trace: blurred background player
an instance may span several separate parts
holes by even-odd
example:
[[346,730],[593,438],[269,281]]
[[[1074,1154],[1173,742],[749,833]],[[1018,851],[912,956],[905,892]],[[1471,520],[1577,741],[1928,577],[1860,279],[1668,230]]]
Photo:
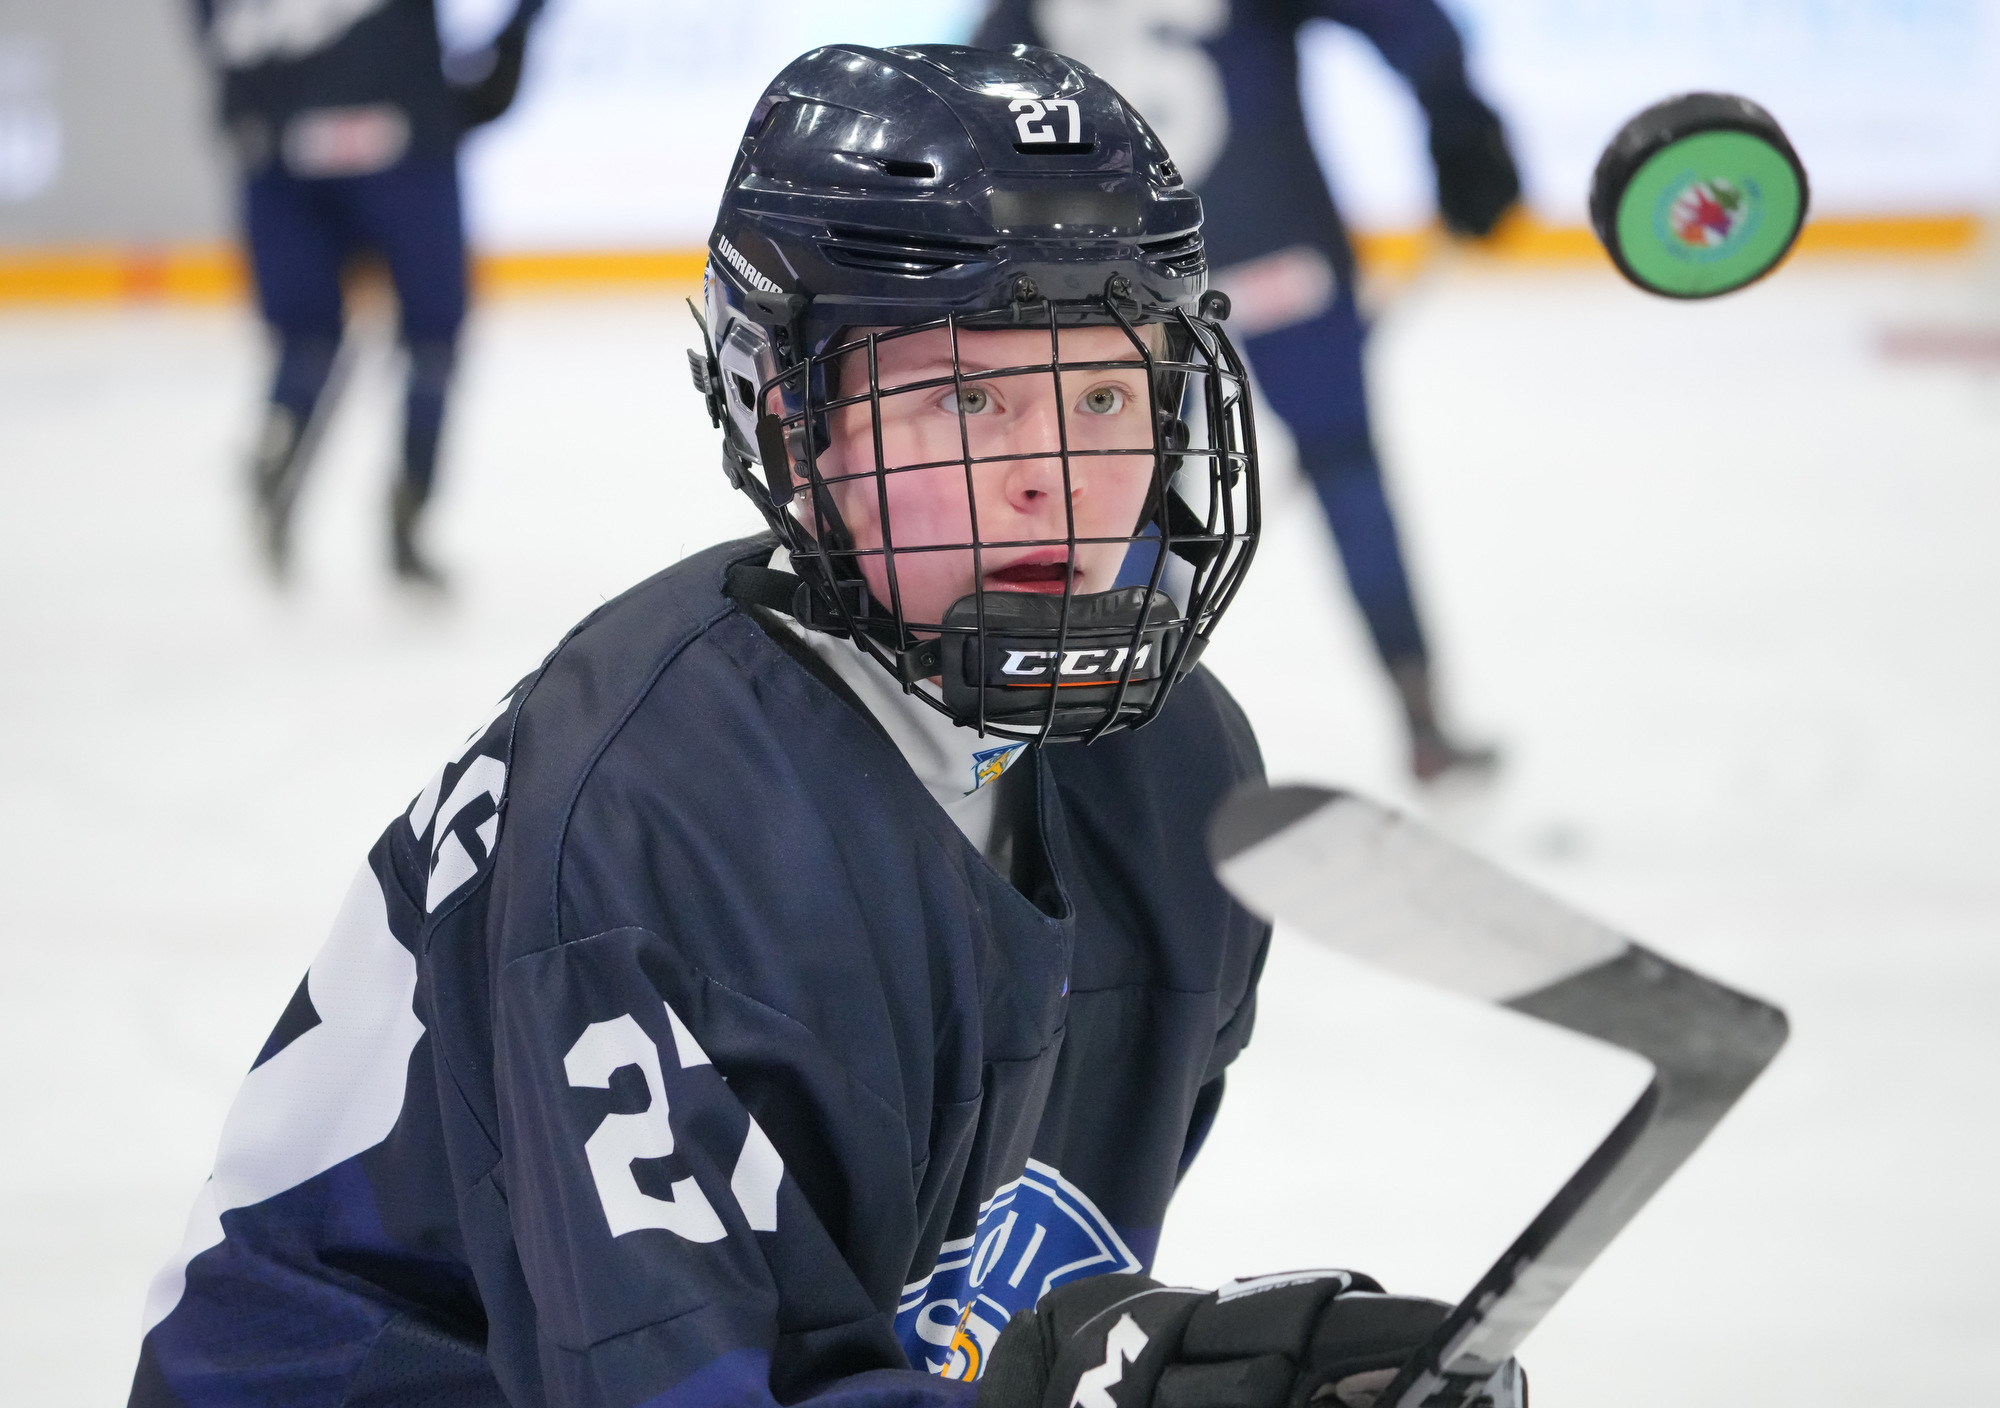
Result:
[[1519,179],[1498,118],[1468,83],[1461,38],[1433,0],[994,0],[973,42],[988,47],[1033,42],[1078,58],[1105,76],[1159,129],[1185,180],[1201,193],[1214,283],[1235,301],[1230,326],[1272,411],[1285,421],[1327,517],[1353,595],[1398,696],[1408,730],[1411,772],[1421,781],[1490,771],[1497,753],[1453,737],[1440,717],[1432,666],[1371,433],[1362,368],[1363,325],[1355,301],[1353,251],[1310,141],[1299,89],[1298,32],[1310,19],[1330,19],[1360,30],[1412,87],[1429,120],[1440,214],[1455,235],[1486,236],[1519,195]]
[[399,337],[408,354],[401,464],[389,505],[391,557],[398,578],[435,588],[443,579],[417,545],[418,522],[433,488],[439,442],[467,294],[466,254],[457,165],[457,143],[470,128],[500,116],[513,100],[521,75],[528,29],[544,0],[518,0],[487,48],[445,64],[433,0],[195,0],[207,52],[220,72],[222,116],[242,173],[244,223],[260,310],[276,341],[279,358],[251,473],[260,545],[274,574],[283,579],[289,564],[292,514],[322,425],[336,402],[344,370],[342,269],[354,255],[373,254],[385,265],[399,305]]

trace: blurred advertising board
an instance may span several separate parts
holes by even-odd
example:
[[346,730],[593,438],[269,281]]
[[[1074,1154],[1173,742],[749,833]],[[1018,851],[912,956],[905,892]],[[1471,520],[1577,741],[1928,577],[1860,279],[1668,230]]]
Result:
[[[1589,174],[1600,147],[1625,117],[1662,96],[1697,88],[1733,89],[1758,99],[1784,122],[1813,175],[1815,213],[1862,217],[1983,212],[2000,206],[2000,0],[1444,0],[1466,32],[1475,76],[1509,123],[1533,212],[1545,226],[1580,226]],[[467,196],[475,242],[493,252],[693,250],[701,246],[740,126],[763,85],[788,59],[817,43],[951,41],[971,33],[983,0],[547,0],[516,109],[466,145]],[[214,124],[188,0],[0,0],[0,245],[39,248],[156,246],[225,240],[234,225],[230,172]],[[1302,79],[1319,147],[1351,222],[1362,231],[1413,230],[1430,220],[1431,188],[1421,115],[1399,81],[1355,32],[1315,19],[1302,34]],[[1226,20],[1230,0],[1063,0],[1160,20],[1166,43]],[[437,0],[448,44],[476,48],[507,15],[514,0]]]
[[469,215],[475,241],[488,248],[567,249],[699,246],[705,241],[728,166],[750,111],[767,82],[788,60],[818,44],[842,41],[875,45],[963,40],[977,20],[978,0],[718,0],[551,0],[536,31],[516,110],[468,143],[465,165]]
[[[1509,122],[1532,210],[1548,224],[1581,225],[1586,187],[1599,149],[1627,116],[1664,95],[1703,87],[1742,92],[1765,104],[1787,127],[1813,175],[1816,212],[1853,215],[1986,210],[2000,203],[2000,3],[1995,0],[1447,0],[1467,37],[1475,77]],[[550,0],[518,110],[468,147],[468,189],[476,237],[488,248],[686,247],[702,242],[741,125],[763,84],[789,58],[820,41],[879,43],[956,40],[972,29],[977,0],[852,0],[836,8],[809,0]],[[1303,81],[1316,137],[1344,206],[1359,229],[1407,229],[1430,219],[1431,194],[1421,115],[1398,80],[1354,31],[1316,20],[1302,38]],[[1166,15],[1227,4],[1223,0],[1098,0],[1109,6],[1144,4]],[[498,0],[451,0],[468,13]]]

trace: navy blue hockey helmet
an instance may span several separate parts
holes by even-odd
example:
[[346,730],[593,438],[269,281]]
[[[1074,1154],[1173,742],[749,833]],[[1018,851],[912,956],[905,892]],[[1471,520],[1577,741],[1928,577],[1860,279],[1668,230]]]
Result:
[[788,551],[792,573],[739,572],[731,590],[818,629],[848,636],[918,696],[963,724],[1011,738],[1091,738],[1148,721],[1196,660],[1249,565],[1259,528],[1257,465],[1247,374],[1221,328],[1228,300],[1207,290],[1200,204],[1145,121],[1089,68],[1047,50],[925,46],[816,48],[781,71],[752,111],[709,241],[704,352],[689,354],[712,417],[725,430],[724,471],[755,502]]

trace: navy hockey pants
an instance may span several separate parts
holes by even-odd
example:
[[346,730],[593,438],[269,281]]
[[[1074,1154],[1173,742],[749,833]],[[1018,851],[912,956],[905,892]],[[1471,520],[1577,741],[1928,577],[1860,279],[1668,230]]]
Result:
[[429,495],[467,291],[464,231],[455,161],[413,157],[385,171],[366,176],[312,179],[293,177],[277,163],[246,182],[245,216],[260,311],[279,341],[280,357],[270,399],[307,425],[334,368],[342,330],[341,268],[356,253],[373,252],[385,261],[400,305],[400,334],[410,358],[405,404],[403,479],[419,502]]
[[1350,282],[1345,279],[1329,308],[1313,318],[1246,339],[1241,346],[1270,408],[1285,421],[1296,442],[1301,469],[1314,485],[1332,532],[1353,595],[1383,661],[1391,663],[1425,659],[1427,651],[1371,435],[1362,370],[1362,330]]

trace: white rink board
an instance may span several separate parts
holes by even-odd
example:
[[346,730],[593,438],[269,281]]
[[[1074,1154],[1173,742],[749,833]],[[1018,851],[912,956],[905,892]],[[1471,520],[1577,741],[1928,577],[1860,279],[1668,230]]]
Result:
[[[1627,117],[1668,95],[1701,88],[1741,92],[1766,105],[1788,129],[1812,176],[1815,211],[1848,215],[1993,209],[2000,197],[2000,8],[1986,0],[1757,0],[1451,0],[1478,84],[1506,119],[1531,207],[1552,223],[1583,224],[1589,178],[1601,149]],[[511,249],[704,244],[730,159],[757,95],[785,62],[815,43],[959,42],[973,30],[980,0],[853,0],[836,8],[806,0],[749,0],[726,7],[692,0],[560,0],[539,24],[517,109],[467,144],[468,217],[482,246]],[[1411,228],[1432,218],[1432,179],[1420,109],[1359,32],[1315,20],[1302,37],[1302,85],[1316,142],[1347,217],[1359,229]],[[1216,23],[1225,0],[1199,0],[1176,11],[1191,32]],[[446,9],[489,10],[496,0],[455,0]],[[1113,7],[1158,0],[1094,0]]]
[[2000,196],[2000,8],[1986,0],[1523,0],[1444,0],[1466,32],[1475,75],[1517,132],[1528,198],[1547,218],[1582,224],[1589,177],[1604,145],[1627,116],[1678,91],[1715,90],[1745,94],[1772,110],[1792,138],[1811,176],[1815,208],[1820,214],[1991,209]]
[[[1986,1127],[2000,1094],[1999,990],[2000,564],[1989,543],[2000,508],[2000,381],[1954,370],[1883,365],[1872,352],[1881,325],[1940,312],[2000,322],[2000,282],[1977,270],[1803,266],[1734,299],[1691,308],[1648,301],[1605,274],[1433,274],[1387,314],[1376,345],[1377,401],[1420,585],[1459,714],[1504,741],[1510,766],[1496,794],[1442,809],[1446,826],[1663,950],[1788,1007],[1796,1035],[1768,1076],[1526,1346],[1538,1408],[1854,1408],[1952,1399],[1983,1370],[2000,1248],[2000,1152]],[[277,600],[253,573],[236,487],[262,365],[256,329],[235,312],[147,311],[0,315],[0,836],[0,1130],[0,1402],[75,1408],[123,1401],[145,1280],[176,1243],[232,1091],[321,940],[359,856],[490,703],[584,610],[683,551],[750,527],[685,380],[686,312],[668,298],[487,305],[475,315],[445,470],[439,553],[462,585],[453,605],[426,610],[384,588],[375,532],[392,432],[384,368],[364,373],[305,500],[300,590]],[[1164,1234],[1160,1270],[1186,1280],[1347,1263],[1411,1291],[1457,1296],[1599,1137],[1634,1090],[1633,1064],[1522,1020],[1399,985],[1279,935],[1265,980],[1259,1032]],[[1274,774],[1400,795],[1392,718],[1307,495],[1276,463],[1267,549],[1210,658],[1256,721]]]

